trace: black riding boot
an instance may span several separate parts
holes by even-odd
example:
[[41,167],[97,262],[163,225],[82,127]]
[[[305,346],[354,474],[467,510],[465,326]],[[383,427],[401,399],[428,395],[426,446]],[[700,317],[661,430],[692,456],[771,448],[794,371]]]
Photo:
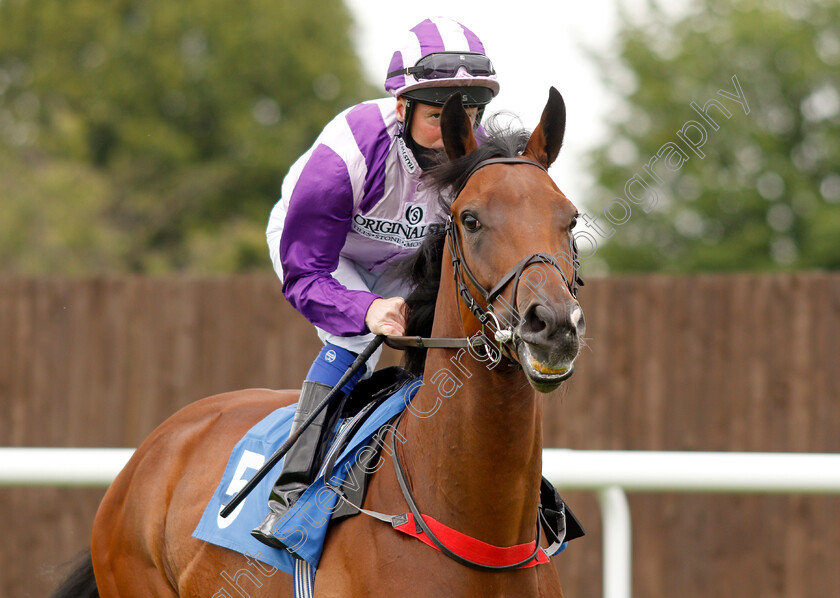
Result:
[[[342,397],[337,397],[315,419],[285,455],[282,471],[274,484],[268,503],[270,511],[262,523],[251,532],[252,536],[271,547],[286,548],[273,534],[274,528],[292,505],[309,486],[321,465],[326,448],[326,443],[340,413],[343,402]],[[302,385],[301,394],[293,421],[290,434],[296,430],[333,388],[321,383],[305,380]]]

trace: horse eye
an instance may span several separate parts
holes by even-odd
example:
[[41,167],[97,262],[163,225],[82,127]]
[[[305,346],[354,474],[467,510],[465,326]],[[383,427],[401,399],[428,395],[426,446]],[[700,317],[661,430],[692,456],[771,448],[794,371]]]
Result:
[[574,229],[576,227],[577,221],[577,216],[574,216],[571,220],[569,227],[570,229]]
[[479,229],[481,225],[479,221],[473,215],[469,213],[462,214],[461,220],[465,228],[469,231],[475,231]]

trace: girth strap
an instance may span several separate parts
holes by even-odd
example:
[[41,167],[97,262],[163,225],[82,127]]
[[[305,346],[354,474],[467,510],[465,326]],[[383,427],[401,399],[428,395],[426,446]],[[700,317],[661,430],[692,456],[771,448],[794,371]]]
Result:
[[[421,541],[425,544],[442,552],[448,557],[463,565],[486,571],[502,571],[519,568],[526,568],[549,563],[549,558],[539,547],[539,540],[517,545],[504,547],[495,546],[464,534],[446,526],[429,516],[423,515],[421,520],[416,519],[410,512],[405,523],[394,528]],[[439,539],[445,537],[446,545]],[[535,545],[538,551],[534,555]]]

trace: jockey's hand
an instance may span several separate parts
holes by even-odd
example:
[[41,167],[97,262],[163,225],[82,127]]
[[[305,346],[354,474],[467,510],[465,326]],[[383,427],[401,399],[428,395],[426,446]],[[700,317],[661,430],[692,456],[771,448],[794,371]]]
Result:
[[377,298],[371,304],[368,310],[364,321],[372,333],[393,336],[403,336],[405,333],[407,305],[402,297],[393,297],[391,298]]

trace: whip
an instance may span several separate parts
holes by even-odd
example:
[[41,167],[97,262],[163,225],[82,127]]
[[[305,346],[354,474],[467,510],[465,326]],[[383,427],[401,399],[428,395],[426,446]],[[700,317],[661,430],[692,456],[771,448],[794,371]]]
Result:
[[340,390],[364,365],[385,339],[386,335],[377,335],[358,356],[329,393],[301,424],[264,464],[247,483],[222,509],[220,513],[223,518],[228,517],[290,449],[308,427],[325,407],[340,394]]

